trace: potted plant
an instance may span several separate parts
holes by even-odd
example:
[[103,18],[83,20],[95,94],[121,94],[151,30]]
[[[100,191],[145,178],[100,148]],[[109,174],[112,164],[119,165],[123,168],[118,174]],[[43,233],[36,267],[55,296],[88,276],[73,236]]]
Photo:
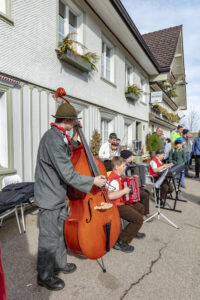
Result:
[[68,35],[63,39],[63,41],[58,43],[58,47],[56,50],[58,58],[64,61],[69,63],[83,71],[88,72],[93,70],[97,71],[95,64],[98,61],[99,57],[96,53],[90,52],[89,51],[82,54],[78,53],[77,48],[77,47],[81,47],[83,50],[87,50],[87,47],[85,46],[81,43],[71,38],[77,32],[73,32],[73,33],[66,34]]
[[135,84],[131,85],[128,85],[127,89],[125,93],[126,98],[130,99],[131,100],[138,100],[143,92],[142,89],[141,89]]

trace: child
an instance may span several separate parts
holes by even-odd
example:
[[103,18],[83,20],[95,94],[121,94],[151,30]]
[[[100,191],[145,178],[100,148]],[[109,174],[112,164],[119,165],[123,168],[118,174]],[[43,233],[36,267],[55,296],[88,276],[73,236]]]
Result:
[[[181,137],[179,138],[177,138],[174,143],[175,144],[175,148],[170,151],[169,156],[169,162],[174,164],[176,165],[184,163],[186,163],[186,157],[184,149],[182,148],[183,138]],[[182,171],[180,175],[181,177],[181,187],[185,188],[184,179],[184,171]]]
[[[149,170],[149,174],[154,177],[154,182],[155,182],[159,179],[158,172],[159,172],[172,165],[173,164],[164,164],[162,161],[164,157],[164,149],[160,149],[156,150],[156,156],[150,161]],[[171,184],[169,188],[167,181],[166,180],[162,183],[161,188],[161,194],[160,192],[161,199],[160,203],[161,207],[163,205],[166,198],[168,192],[172,193],[173,191],[173,187]]]
[[[149,214],[149,194],[148,190],[144,189],[145,188],[140,188],[140,204],[141,202],[144,206],[144,214],[145,216]],[[127,150],[122,150],[120,154],[120,156],[126,160],[126,169],[129,165],[130,164],[132,166],[137,166],[137,164],[133,163],[133,153],[131,151]],[[131,170],[129,170],[127,175],[130,176],[131,176]],[[134,207],[136,203],[134,203],[133,205]],[[129,173],[130,171],[130,175]]]
[[114,246],[114,249],[123,251],[124,252],[133,252],[134,247],[129,244],[136,235],[140,234],[136,237],[140,238],[144,238],[146,234],[142,233],[137,233],[141,227],[143,223],[143,219],[144,209],[143,205],[139,203],[136,204],[135,208],[129,205],[125,205],[122,196],[130,192],[130,187],[122,188],[121,177],[124,173],[126,165],[126,161],[121,157],[117,156],[113,158],[111,163],[112,167],[112,171],[108,179],[110,183],[108,187],[109,192],[108,193],[108,198],[113,201],[115,205],[117,205],[119,212],[121,218],[128,221],[130,223],[122,231],[119,236],[118,240]]

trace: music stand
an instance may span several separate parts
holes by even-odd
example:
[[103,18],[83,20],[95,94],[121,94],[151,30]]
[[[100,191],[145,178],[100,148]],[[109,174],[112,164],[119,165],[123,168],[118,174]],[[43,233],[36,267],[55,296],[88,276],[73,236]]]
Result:
[[177,229],[179,229],[179,227],[170,220],[163,214],[160,211],[160,192],[161,186],[166,177],[167,174],[169,170],[169,168],[167,168],[159,179],[154,185],[155,186],[155,190],[159,191],[158,192],[158,198],[156,199],[156,193],[154,196],[155,196],[155,200],[156,200],[157,200],[158,204],[157,209],[158,207],[158,211],[154,214],[144,221],[144,223],[147,222],[157,216],[158,216],[158,220],[159,220],[161,216],[162,217],[169,223],[174,227]]

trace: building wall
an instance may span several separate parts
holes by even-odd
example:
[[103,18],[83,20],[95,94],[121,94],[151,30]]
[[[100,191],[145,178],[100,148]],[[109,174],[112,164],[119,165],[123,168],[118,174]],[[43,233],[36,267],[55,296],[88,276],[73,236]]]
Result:
[[101,59],[97,64],[98,72],[83,73],[58,59],[55,51],[58,40],[58,1],[37,0],[33,1],[12,0],[11,5],[11,17],[14,23],[12,25],[0,20],[0,66],[0,73],[10,78],[17,79],[21,82],[21,87],[9,87],[9,102],[7,135],[8,158],[9,162],[5,169],[0,168],[0,179],[7,174],[18,173],[26,181],[33,180],[38,144],[43,134],[48,128],[56,109],[56,102],[51,94],[60,86],[65,88],[69,97],[82,118],[83,127],[88,143],[90,140],[94,129],[101,130],[101,119],[108,118],[111,122],[110,130],[116,132],[123,142],[125,138],[125,124],[129,125],[128,134],[131,139],[136,139],[136,124],[139,124],[137,136],[144,143],[148,128],[149,96],[149,86],[146,87],[145,104],[142,98],[135,102],[128,101],[125,97],[125,63],[126,59],[135,66],[134,83],[139,84],[142,78],[149,80],[147,76],[127,54],[113,37],[91,13],[83,3],[82,8],[84,16],[83,41],[90,51],[95,52],[101,57],[102,35],[106,37],[114,46],[114,57],[115,79],[114,84],[101,79]]

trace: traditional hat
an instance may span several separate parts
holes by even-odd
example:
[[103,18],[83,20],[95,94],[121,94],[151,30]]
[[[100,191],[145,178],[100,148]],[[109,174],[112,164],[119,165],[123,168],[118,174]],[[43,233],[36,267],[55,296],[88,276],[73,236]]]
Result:
[[77,117],[77,113],[75,109],[71,104],[67,103],[62,103],[58,108],[55,115],[51,115],[55,118],[59,118],[76,119],[82,119]]

